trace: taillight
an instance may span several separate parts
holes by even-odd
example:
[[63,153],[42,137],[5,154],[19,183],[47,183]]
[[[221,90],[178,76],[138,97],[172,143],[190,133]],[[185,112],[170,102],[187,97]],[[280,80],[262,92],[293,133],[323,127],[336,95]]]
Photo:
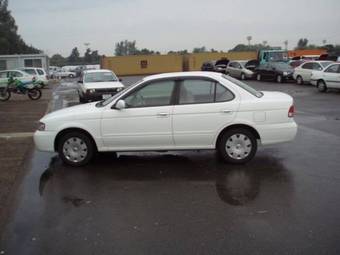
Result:
[[288,113],[288,117],[290,118],[294,117],[295,112],[295,108],[293,104],[289,109]]

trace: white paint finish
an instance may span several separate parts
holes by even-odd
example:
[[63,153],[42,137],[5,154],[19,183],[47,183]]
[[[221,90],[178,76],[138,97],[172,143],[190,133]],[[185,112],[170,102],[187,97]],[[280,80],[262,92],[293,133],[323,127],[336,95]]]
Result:
[[[270,144],[289,141],[294,139],[297,129],[293,118],[288,118],[288,111],[293,102],[292,97],[280,92],[264,92],[262,97],[258,98],[232,82],[223,78],[221,74],[205,72],[186,72],[182,73],[172,73],[145,77],[141,83],[130,87],[112,99],[110,103],[104,107],[96,107],[96,103],[92,103],[71,107],[48,114],[40,121],[46,124],[46,131],[36,131],[34,138],[38,149],[52,151],[55,137],[60,131],[69,128],[81,128],[91,134],[95,141],[99,151],[175,150],[180,149],[214,149],[218,135],[225,128],[235,124],[243,124],[254,128],[259,133],[262,144]],[[210,78],[214,79],[233,92],[235,98],[230,102],[146,107],[118,109],[112,108],[118,100],[122,98],[133,89],[137,89],[145,83],[164,78],[176,79],[189,76]]]

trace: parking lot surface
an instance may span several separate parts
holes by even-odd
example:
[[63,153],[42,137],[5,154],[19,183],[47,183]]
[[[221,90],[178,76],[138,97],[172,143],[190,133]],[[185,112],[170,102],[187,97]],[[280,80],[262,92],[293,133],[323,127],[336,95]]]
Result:
[[[0,250],[5,254],[319,254],[340,254],[340,153],[340,93],[335,91],[321,94],[312,86],[298,86],[294,84],[279,84],[266,82],[246,81],[252,86],[260,90],[276,90],[286,92],[294,97],[297,114],[295,119],[299,126],[297,137],[293,142],[260,148],[254,160],[244,166],[235,166],[220,162],[212,151],[191,152],[137,153],[101,154],[87,167],[73,168],[63,165],[56,154],[34,151],[32,159],[27,162],[28,172],[23,181],[16,199],[16,206],[0,242]],[[77,104],[76,84],[67,80],[54,93],[51,111]],[[123,78],[123,83],[129,85],[141,77]]]

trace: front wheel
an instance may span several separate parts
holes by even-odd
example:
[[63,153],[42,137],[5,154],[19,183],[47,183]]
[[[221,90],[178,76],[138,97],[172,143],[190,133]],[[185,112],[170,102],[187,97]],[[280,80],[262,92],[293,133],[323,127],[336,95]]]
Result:
[[259,81],[261,81],[262,77],[261,78],[261,74],[257,74],[256,76],[256,80]]
[[296,82],[298,85],[303,85],[304,82],[301,76],[299,75],[298,77],[297,75]]
[[2,89],[1,91],[0,89],[0,101],[5,101],[9,100],[11,96],[11,92],[10,91],[6,89]]
[[28,97],[32,100],[36,100],[40,99],[42,94],[40,89],[36,88],[28,90]]
[[86,134],[79,132],[69,132],[62,136],[58,143],[58,151],[59,155],[63,162],[69,165],[74,166],[82,166],[86,164],[94,157],[95,147],[92,141]]
[[320,93],[321,92],[326,92],[327,91],[327,87],[324,81],[322,80],[320,80],[319,82],[318,80],[317,87]]
[[242,128],[240,129],[233,129],[229,130],[223,134],[218,143],[217,148],[219,154],[222,159],[227,162],[235,164],[243,164],[251,160],[255,156],[257,149],[257,142],[256,138],[252,132],[247,129]]
[[282,83],[283,82],[283,78],[282,75],[277,75],[276,80],[277,83]]

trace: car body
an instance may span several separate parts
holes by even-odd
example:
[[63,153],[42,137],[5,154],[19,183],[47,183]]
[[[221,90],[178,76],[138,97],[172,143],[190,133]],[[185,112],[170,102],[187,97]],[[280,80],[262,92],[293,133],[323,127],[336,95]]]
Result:
[[75,78],[77,76],[76,72],[74,72],[63,70],[59,70],[61,71],[58,71],[54,73],[55,77],[60,78]]
[[215,71],[221,73],[225,74],[226,73],[226,69],[229,63],[229,59],[228,59],[224,57],[222,57],[222,58],[216,61],[215,66]]
[[203,63],[201,69],[201,71],[215,71],[215,65],[216,61],[207,61]]
[[332,61],[309,61],[302,63],[302,64],[294,69],[293,77],[297,84],[301,85],[302,84],[306,83],[310,83],[311,79],[312,73],[315,72],[321,71],[329,65],[333,63]]
[[241,61],[230,61],[226,69],[226,74],[228,74],[233,77],[238,78],[242,80],[250,79],[253,78],[254,74],[254,72],[246,68],[246,64],[249,62],[245,60],[244,61],[240,60]]
[[42,86],[43,87],[47,85],[48,85],[48,77],[46,71],[42,68],[29,68],[28,67],[20,69],[25,72],[30,74],[35,77],[36,82]]
[[80,78],[78,82],[80,86],[79,92],[79,96],[80,102],[96,101],[108,98],[115,94],[124,89],[124,86],[117,77],[111,70],[99,69],[101,70],[91,70],[83,71]]
[[19,80],[24,83],[33,82],[35,79],[36,78],[32,75],[21,70],[2,70],[4,71],[0,71],[0,87],[4,87],[7,86],[8,80],[11,76],[12,77]]
[[297,126],[293,118],[294,111],[293,100],[291,96],[280,92],[259,92],[240,81],[229,76],[213,72],[183,72],[154,75],[147,77],[110,98],[96,103],[90,103],[67,108],[47,114],[40,121],[38,129],[33,136],[37,149],[44,151],[57,151],[64,162],[74,166],[83,165],[90,161],[96,151],[102,152],[109,151],[119,152],[134,151],[151,151],[187,150],[216,149],[225,161],[233,163],[244,163],[248,161],[255,155],[258,143],[266,145],[290,141],[296,136]]
[[325,92],[329,88],[340,89],[340,65],[339,61],[329,65],[324,69],[321,71],[317,72],[313,72],[311,78],[311,82],[313,85],[317,87],[320,92]]
[[294,69],[286,62],[266,62],[268,63],[261,64],[255,69],[256,77],[257,81],[264,80],[273,80],[279,83],[281,83],[288,80],[293,80],[293,71]]

